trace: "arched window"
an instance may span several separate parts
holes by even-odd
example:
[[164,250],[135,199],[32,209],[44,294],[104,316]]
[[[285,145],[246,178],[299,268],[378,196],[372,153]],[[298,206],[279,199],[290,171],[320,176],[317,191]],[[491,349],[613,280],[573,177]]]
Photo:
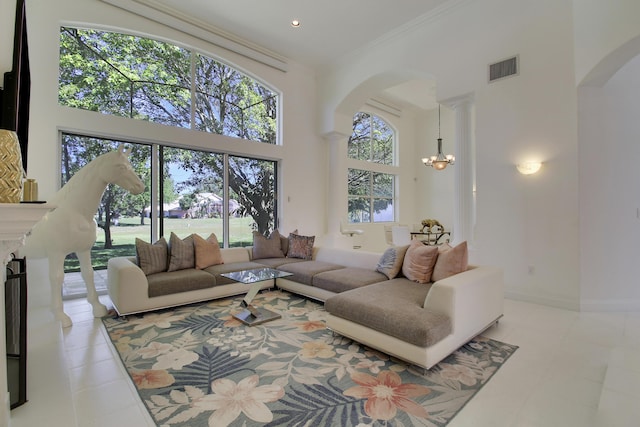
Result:
[[[228,136],[275,145],[278,137],[277,120],[279,94],[227,64],[188,49],[153,39],[97,30],[62,27],[60,31],[59,103],[64,106]],[[135,237],[154,240],[173,232],[181,238],[196,232],[205,238],[214,231],[223,247],[251,245],[254,230],[268,235],[278,224],[277,161],[215,150],[199,150],[139,141],[125,134],[116,141],[95,134],[89,129],[79,133],[62,131],[61,136],[62,185],[89,160],[123,142],[133,149],[130,161],[145,183],[145,191],[140,195],[123,194],[116,188],[109,187],[103,198],[96,218],[104,232],[100,235],[92,258],[96,269],[103,268],[110,256],[135,254]],[[76,268],[77,260],[70,259],[67,271]]]
[[59,103],[66,106],[208,132],[271,144],[277,144],[277,128],[278,94],[230,66],[205,55],[171,44],[146,38],[98,30],[61,27],[60,37]]
[[394,164],[395,132],[381,117],[365,112],[359,112],[354,115],[353,126],[353,132],[348,141],[348,158],[357,161],[350,164],[354,166],[348,168],[348,214],[349,222],[389,222],[394,221],[395,181],[395,175],[385,172],[382,165],[389,166]]

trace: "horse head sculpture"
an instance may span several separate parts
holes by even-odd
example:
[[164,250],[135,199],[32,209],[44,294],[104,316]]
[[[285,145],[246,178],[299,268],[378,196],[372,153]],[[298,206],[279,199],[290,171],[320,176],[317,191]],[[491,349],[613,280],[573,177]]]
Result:
[[103,317],[107,312],[106,307],[100,303],[95,287],[91,255],[91,249],[95,242],[97,226],[95,218],[103,194],[108,184],[113,183],[134,194],[141,194],[145,185],[135,173],[129,161],[131,149],[125,150],[122,143],[118,149],[101,155],[79,170],[53,197],[50,201],[56,208],[44,216],[34,227],[26,240],[23,252],[27,257],[38,258],[49,258],[49,278],[52,289],[52,309],[57,319],[61,321],[63,327],[71,326],[72,320],[63,312],[62,287],[64,280],[64,258],[71,253],[76,253],[80,263],[81,274],[87,288],[87,300],[92,304],[94,317]]

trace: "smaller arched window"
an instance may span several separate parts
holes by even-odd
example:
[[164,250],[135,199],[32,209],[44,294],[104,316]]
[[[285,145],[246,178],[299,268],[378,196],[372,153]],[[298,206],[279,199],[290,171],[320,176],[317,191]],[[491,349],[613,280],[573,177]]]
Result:
[[359,161],[357,168],[349,168],[347,181],[348,197],[348,214],[349,222],[355,223],[368,222],[390,222],[395,220],[395,175],[380,170],[380,165],[391,166],[394,162],[393,156],[395,145],[395,133],[388,123],[379,117],[369,113],[359,112],[354,115],[353,126],[353,132],[348,141],[348,158]]
[[348,142],[348,157],[353,159],[388,165],[393,165],[394,139],[394,132],[390,126],[384,120],[377,116],[366,112],[359,112],[354,115],[353,126],[353,132]]

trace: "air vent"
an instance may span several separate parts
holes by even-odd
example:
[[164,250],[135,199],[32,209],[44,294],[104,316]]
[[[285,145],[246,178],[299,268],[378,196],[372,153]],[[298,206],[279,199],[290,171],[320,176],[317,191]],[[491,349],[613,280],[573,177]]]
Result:
[[489,82],[494,82],[494,81],[519,74],[519,63],[518,56],[514,56],[514,57],[489,65]]

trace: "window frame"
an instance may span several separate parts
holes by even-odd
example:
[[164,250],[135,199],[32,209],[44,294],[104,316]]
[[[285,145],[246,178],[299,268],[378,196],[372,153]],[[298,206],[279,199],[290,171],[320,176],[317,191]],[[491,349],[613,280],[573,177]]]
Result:
[[[186,51],[189,56],[189,75],[190,87],[185,87],[181,85],[172,85],[177,89],[189,91],[189,114],[180,120],[188,122],[186,126],[180,126],[149,119],[143,120],[183,129],[200,130],[195,111],[203,92],[198,90],[196,82],[196,70],[198,57],[203,57],[216,62],[231,69],[241,78],[248,78],[252,85],[256,85],[271,93],[269,97],[263,98],[262,103],[269,99],[274,99],[276,104],[272,111],[276,116],[273,123],[273,141],[261,141],[257,139],[249,139],[235,135],[213,132],[209,133],[230,137],[250,142],[263,143],[271,145],[282,145],[282,92],[250,72],[218,56],[193,47],[157,36],[139,33],[132,31],[125,32],[118,28],[108,28],[97,26],[90,27],[64,23],[60,25],[58,35],[61,40],[65,29],[110,33],[158,42]],[[105,111],[86,109],[86,111],[90,111],[138,120],[130,111],[127,116]],[[150,84],[167,86],[167,84],[160,82],[137,80],[131,80],[130,85]],[[59,95],[59,105],[71,108],[83,109],[66,103],[62,102]],[[58,85],[58,93],[60,94],[62,88],[60,78],[61,74],[59,70]],[[243,127],[243,133],[253,133],[249,127]],[[250,109],[261,102],[249,104],[244,110]],[[121,69],[113,67],[119,74],[123,74]],[[108,60],[101,58],[108,65],[113,66]],[[226,128],[226,124],[221,124],[222,129]],[[59,55],[62,48],[61,42],[59,48]],[[61,69],[60,58],[58,69]],[[266,131],[268,126],[261,130]],[[256,90],[251,93],[258,94]],[[132,98],[128,101],[133,102]]]
[[[354,114],[354,127],[355,125],[356,117],[361,114],[365,114],[369,115],[370,126],[369,135],[372,135],[374,131],[372,123],[374,119],[386,125],[386,131],[391,133],[391,145],[390,149],[391,159],[391,163],[383,163],[374,161],[373,151],[372,147],[373,143],[369,142],[369,160],[358,159],[350,156],[349,144],[354,136],[353,132],[349,137],[347,143],[346,161],[347,165],[347,169],[346,173],[347,179],[347,217],[349,223],[371,223],[394,222],[397,217],[398,204],[397,191],[397,187],[399,180],[400,171],[397,165],[398,133],[395,128],[382,116],[369,110],[360,110]],[[374,176],[377,174],[383,174],[391,177],[391,183],[390,185],[391,197],[386,198],[391,201],[393,216],[391,220],[376,220],[375,201],[382,198],[375,194],[374,187]],[[367,195],[351,194],[349,186],[350,174],[352,170],[359,170],[369,173],[369,187]],[[368,199],[368,221],[357,221],[350,208],[350,201],[357,198]]]

